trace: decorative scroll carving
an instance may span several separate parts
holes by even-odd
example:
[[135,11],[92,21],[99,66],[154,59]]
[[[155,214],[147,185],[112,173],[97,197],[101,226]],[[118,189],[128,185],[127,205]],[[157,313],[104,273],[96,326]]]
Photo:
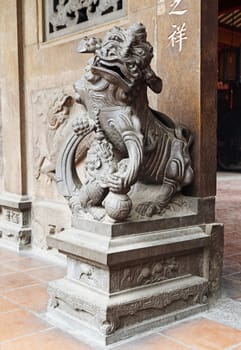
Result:
[[127,327],[134,324],[138,321],[140,323],[150,318],[157,317],[161,314],[164,315],[170,312],[176,311],[178,305],[185,305],[185,307],[194,305],[197,303],[202,304],[206,303],[207,299],[208,288],[207,283],[202,284],[204,285],[191,286],[184,289],[177,291],[172,291],[161,294],[161,296],[154,296],[147,298],[141,298],[138,300],[124,305],[116,306],[112,312],[119,316],[119,327]]
[[119,16],[123,15],[123,11],[125,7],[125,0],[57,0],[50,0],[47,6],[46,2],[47,21],[46,25],[47,33],[47,37],[51,37],[66,32],[66,29],[68,29],[72,32],[79,30],[82,25],[89,26],[98,22],[105,22],[108,18],[113,19]]
[[[86,111],[85,117],[81,116],[76,119],[73,126],[73,134],[67,139],[66,144],[57,167],[59,192],[70,199],[70,205],[74,213],[83,212],[88,212],[90,207],[104,205],[106,212],[113,220],[122,221],[128,217],[132,208],[132,201],[128,193],[132,185],[139,181],[146,183],[160,185],[160,192],[155,201],[146,201],[136,206],[135,210],[142,216],[150,216],[161,213],[177,192],[184,186],[189,184],[193,178],[193,173],[189,151],[192,140],[192,136],[187,128],[181,125],[177,125],[167,116],[150,108],[148,104],[147,93],[148,87],[156,93],[160,93],[162,89],[162,80],[155,74],[150,65],[153,55],[153,48],[147,40],[147,34],[145,28],[142,24],[135,24],[127,29],[115,27],[107,34],[103,41],[84,38],[78,48],[78,52],[91,52],[95,54],[94,59],[90,60],[85,74],[75,85],[75,90],[77,94],[77,102],[83,105]],[[95,131],[95,140],[91,145],[87,155],[86,166],[87,180],[84,185],[79,181],[73,166],[73,158],[76,148],[91,131]]]
[[72,296],[61,290],[53,290],[49,289],[50,298],[49,307],[54,308],[58,308],[63,311],[71,309],[74,310],[74,315],[81,320],[88,320],[91,324],[95,324],[101,333],[105,335],[111,335],[118,329],[122,328],[151,319],[155,317],[159,317],[177,310],[198,304],[207,303],[208,283],[204,280],[202,283],[186,286],[180,289],[169,290],[159,294],[151,293],[147,296],[132,300],[125,303],[120,302],[116,303],[114,302],[104,311],[98,303],[92,304],[76,295]]

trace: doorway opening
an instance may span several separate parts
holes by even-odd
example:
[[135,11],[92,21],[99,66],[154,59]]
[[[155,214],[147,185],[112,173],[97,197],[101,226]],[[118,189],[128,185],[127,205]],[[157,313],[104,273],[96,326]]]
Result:
[[217,86],[218,104],[218,120],[217,137],[218,141],[217,158],[217,164],[218,170],[231,171],[241,171],[241,0],[219,0],[219,7],[218,21],[219,29],[218,52],[218,82]]

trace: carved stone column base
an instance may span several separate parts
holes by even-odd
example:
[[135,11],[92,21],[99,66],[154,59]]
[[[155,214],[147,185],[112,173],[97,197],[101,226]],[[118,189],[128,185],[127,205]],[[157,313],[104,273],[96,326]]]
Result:
[[189,276],[180,279],[171,281],[168,283],[159,283],[141,288],[120,292],[109,296],[96,290],[82,285],[68,279],[64,279],[49,283],[49,293],[50,297],[48,317],[49,321],[72,332],[81,337],[84,334],[89,337],[85,341],[95,343],[102,345],[108,345],[133,336],[152,330],[156,328],[192,315],[198,312],[207,310],[207,299],[205,298],[207,287],[207,282],[204,278]]
[[31,244],[31,229],[30,225],[31,217],[31,202],[30,198],[26,196],[21,196],[7,193],[0,195],[0,203],[2,214],[0,222],[0,227],[1,235],[0,244],[8,246],[18,250],[29,248]]
[[83,334],[83,326],[87,337],[87,342],[93,343],[93,339],[101,345],[108,345],[158,327],[206,309],[210,303],[218,297],[220,289],[220,279],[222,267],[223,241],[223,230],[222,225],[212,223],[183,226],[185,221],[180,219],[176,220],[172,217],[157,227],[159,219],[140,220],[122,223],[99,222],[92,220],[72,220],[75,227],[48,238],[48,244],[67,256],[67,276],[63,279],[49,283],[49,304],[47,316],[51,322],[77,335]]

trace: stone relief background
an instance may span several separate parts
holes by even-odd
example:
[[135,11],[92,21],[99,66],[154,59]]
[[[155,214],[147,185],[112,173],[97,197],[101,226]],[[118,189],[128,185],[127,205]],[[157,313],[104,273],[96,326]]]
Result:
[[[72,130],[72,122],[83,110],[82,106],[75,103],[74,92],[73,88],[70,85],[62,88],[52,88],[32,92],[33,124],[33,154],[34,176],[34,181],[41,185],[40,193],[47,191],[52,187],[57,196],[55,170],[57,157],[61,148],[68,135]],[[81,148],[76,150],[76,165],[79,170],[79,175],[80,177],[84,176],[80,164],[85,156]],[[86,140],[88,146],[89,140]]]
[[[70,226],[70,212],[68,206],[57,193],[55,173],[56,159],[61,148],[68,134],[72,128],[72,121],[81,111],[81,106],[74,103],[74,92],[72,86],[70,86],[36,90],[32,92],[31,98],[33,121],[33,175],[33,189],[35,196],[32,209],[32,245],[41,249],[47,249],[46,238],[47,234],[54,234]],[[77,167],[81,162],[80,160],[85,156],[77,150],[76,155],[76,159]],[[81,176],[81,166],[78,174]]]

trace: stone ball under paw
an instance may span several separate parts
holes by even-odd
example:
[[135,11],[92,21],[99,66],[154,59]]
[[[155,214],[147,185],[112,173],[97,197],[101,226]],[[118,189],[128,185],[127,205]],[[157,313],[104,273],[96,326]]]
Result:
[[126,219],[130,213],[132,208],[132,202],[128,195],[126,194],[118,194],[111,192],[109,192],[109,193],[105,199],[104,204],[106,212],[110,217],[116,221],[122,221]]

